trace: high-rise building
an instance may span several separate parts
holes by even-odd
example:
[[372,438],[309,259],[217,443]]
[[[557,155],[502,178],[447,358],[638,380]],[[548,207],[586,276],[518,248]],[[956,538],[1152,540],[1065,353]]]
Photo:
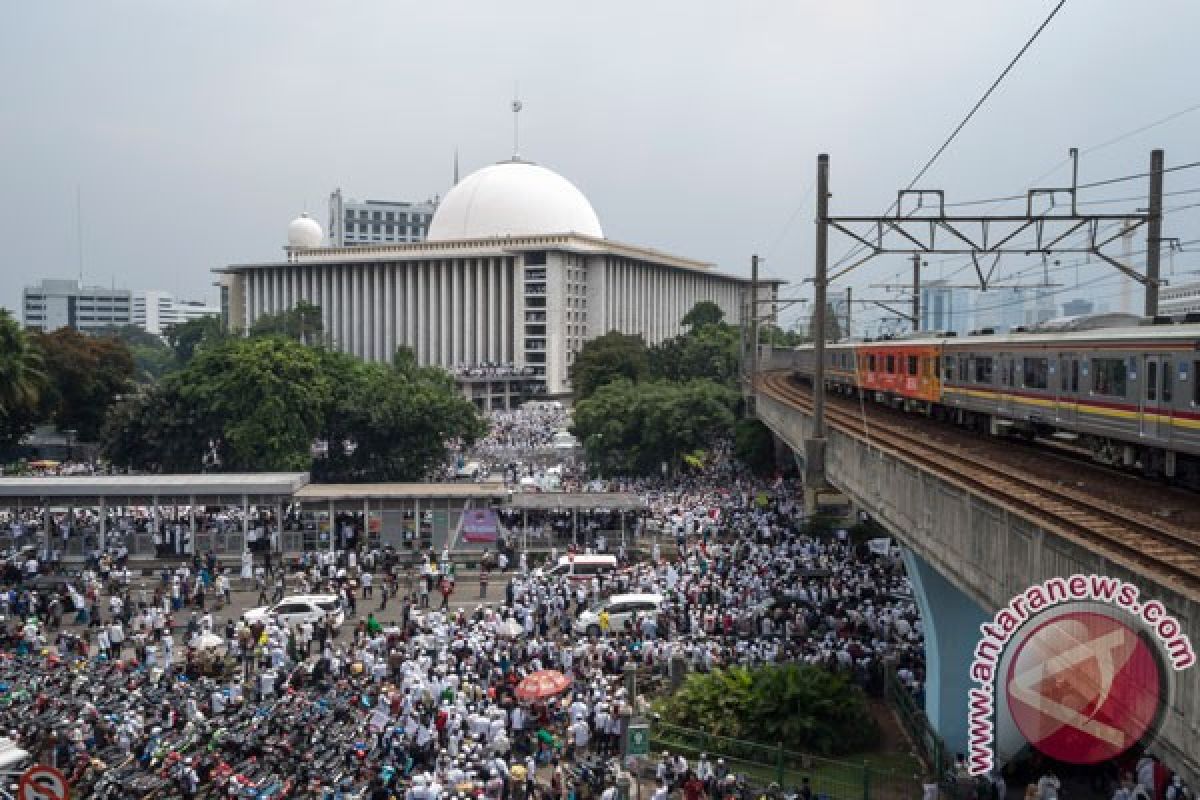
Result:
[[133,293],[132,323],[151,334],[163,335],[170,326],[206,316],[219,316],[222,308],[199,301],[185,301],[175,299],[171,293],[155,290],[138,290]]
[[36,286],[26,287],[23,291],[22,321],[26,328],[51,331],[66,327],[85,332],[92,332],[109,327],[127,325],[132,323],[132,294],[130,290],[90,286],[82,286],[78,280],[44,279]]
[[340,188],[332,192],[329,199],[329,234],[331,247],[341,247],[420,242],[424,240],[431,220],[437,207],[435,199],[422,202],[365,200],[361,202],[344,198]]
[[[682,332],[681,318],[699,301],[716,302],[730,323],[739,325],[749,301],[750,280],[715,271],[711,264],[605,238],[590,202],[573,184],[551,170],[516,158],[481,169],[458,182],[437,207],[423,243],[374,243],[353,247],[322,247],[323,234],[316,221],[304,215],[289,225],[285,260],[222,267],[222,302],[231,330],[246,331],[264,314],[278,313],[304,302],[320,307],[326,336],[334,348],[374,361],[389,361],[399,346],[410,347],[420,364],[439,365],[460,374],[463,391],[484,407],[502,407],[513,402],[513,390],[489,384],[516,378],[551,396],[570,392],[570,366],[586,341],[613,330],[638,335],[651,345]],[[763,281],[757,309],[770,317],[779,281]]]
[[925,331],[952,331],[963,334],[968,328],[970,323],[967,291],[960,287],[956,287],[943,280],[933,280],[922,283],[920,293],[920,330]]

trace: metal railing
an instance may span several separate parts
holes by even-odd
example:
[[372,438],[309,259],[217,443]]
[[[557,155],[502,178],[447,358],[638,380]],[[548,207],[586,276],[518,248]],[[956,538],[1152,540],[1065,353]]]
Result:
[[948,753],[944,742],[933,728],[925,714],[907,688],[902,685],[896,675],[893,667],[889,666],[885,671],[885,695],[889,704],[896,712],[901,724],[917,749],[918,755],[932,774],[939,776],[946,774],[952,767],[952,756]]
[[702,731],[655,721],[651,726],[651,756],[655,758],[663,751],[683,754],[692,762],[703,752],[711,763],[721,758],[730,772],[744,774],[751,785],[761,790],[774,781],[786,792],[798,790],[806,778],[814,797],[830,800],[909,800],[922,794],[919,775],[872,767],[869,763],[838,760],[787,750],[780,744],[774,746],[709,734]]

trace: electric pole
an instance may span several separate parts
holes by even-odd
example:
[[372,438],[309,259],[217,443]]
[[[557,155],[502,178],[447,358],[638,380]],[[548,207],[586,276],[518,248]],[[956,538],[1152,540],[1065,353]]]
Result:
[[919,253],[912,254],[913,274],[912,318],[913,333],[919,332],[920,328],[920,277],[921,257]]
[[751,387],[757,378],[759,370],[759,329],[758,325],[759,317],[759,286],[758,282],[759,262],[759,255],[753,254],[751,264],[751,302],[750,306],[751,314],[750,320],[751,346]]
[[827,287],[827,267],[829,155],[824,153],[818,155],[816,193],[817,226],[815,240],[813,338],[813,418],[812,437],[805,442],[805,483],[806,505],[815,510],[817,491],[825,486],[825,398],[824,394]]
[[1161,248],[1162,208],[1163,186],[1164,153],[1162,149],[1154,149],[1151,154],[1147,236],[1147,251],[1145,297],[1145,317],[1152,318],[1158,315]]
[[845,338],[848,339],[852,338],[852,287],[847,286],[846,291],[846,317]]

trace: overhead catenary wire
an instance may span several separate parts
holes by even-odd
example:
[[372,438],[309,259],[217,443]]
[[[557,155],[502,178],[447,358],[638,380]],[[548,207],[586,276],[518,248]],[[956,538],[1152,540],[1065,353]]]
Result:
[[[1034,32],[1026,41],[997,77],[975,103],[946,139],[926,162],[907,185],[906,189],[911,190],[936,162],[985,103],[1039,37],[1053,19],[1066,4],[1066,0],[1060,0]],[[833,266],[834,270],[845,263],[863,249],[860,244],[837,260]],[[884,213],[884,217],[897,207],[898,199],[892,202]]]

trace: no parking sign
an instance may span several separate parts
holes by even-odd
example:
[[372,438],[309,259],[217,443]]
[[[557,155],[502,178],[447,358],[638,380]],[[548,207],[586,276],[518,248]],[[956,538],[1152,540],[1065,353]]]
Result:
[[31,767],[23,773],[19,780],[18,789],[18,800],[69,800],[69,785],[64,775],[54,767],[39,764]]

